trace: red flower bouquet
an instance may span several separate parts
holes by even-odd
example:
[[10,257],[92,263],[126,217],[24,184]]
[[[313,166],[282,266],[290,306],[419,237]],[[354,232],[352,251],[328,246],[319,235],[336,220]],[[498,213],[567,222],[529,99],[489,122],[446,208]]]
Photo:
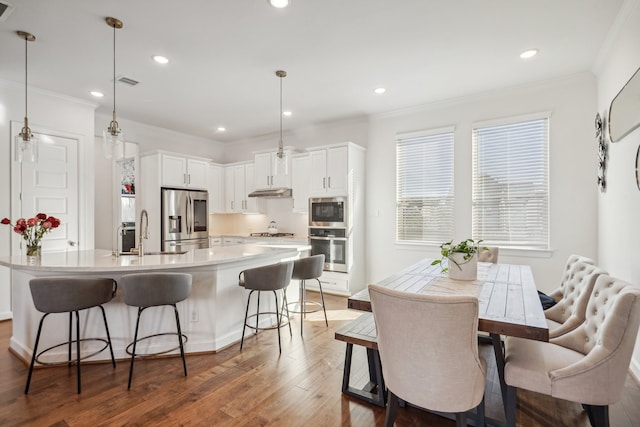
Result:
[[27,219],[23,218],[18,219],[15,224],[12,224],[10,219],[4,217],[0,222],[2,224],[11,225],[16,233],[20,234],[26,242],[27,248],[27,256],[38,255],[41,246],[40,242],[46,233],[59,226],[60,224],[60,220],[54,217],[39,212],[35,217]]

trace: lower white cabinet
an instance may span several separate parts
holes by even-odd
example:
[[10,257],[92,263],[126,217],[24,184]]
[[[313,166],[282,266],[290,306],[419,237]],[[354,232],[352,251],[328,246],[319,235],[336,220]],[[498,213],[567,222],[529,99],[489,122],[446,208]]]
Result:
[[[344,273],[325,271],[319,279],[322,285],[323,292],[340,295],[348,296],[352,295],[349,289],[349,274]],[[305,284],[306,288],[320,291],[316,280],[308,280]]]

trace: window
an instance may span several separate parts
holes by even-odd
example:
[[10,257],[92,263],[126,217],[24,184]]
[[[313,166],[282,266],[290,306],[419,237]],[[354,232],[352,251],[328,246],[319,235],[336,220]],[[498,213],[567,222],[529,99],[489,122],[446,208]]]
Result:
[[439,244],[452,238],[454,230],[454,191],[453,144],[454,140],[453,127],[417,133],[398,135],[396,143],[396,186],[397,217],[396,238],[398,242],[430,242]]
[[548,136],[549,114],[542,114],[500,123],[496,122],[474,127],[472,135],[473,149],[473,188],[472,211],[472,231],[474,239],[482,239],[485,244],[528,249],[549,249],[549,239]]

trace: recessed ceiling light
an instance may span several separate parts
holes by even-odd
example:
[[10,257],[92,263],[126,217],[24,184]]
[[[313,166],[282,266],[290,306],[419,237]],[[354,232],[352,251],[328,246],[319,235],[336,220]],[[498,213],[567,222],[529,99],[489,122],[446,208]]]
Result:
[[226,131],[226,127],[220,126],[217,129],[218,132],[224,132]]
[[169,61],[166,57],[158,55],[154,55],[156,56],[153,56],[153,60],[160,64],[167,64]]
[[379,88],[374,89],[374,93],[378,94],[382,94],[386,92],[386,89],[382,87],[377,87]]
[[534,56],[539,52],[538,49],[531,49],[525,51],[520,54],[520,58],[525,59],[526,59],[530,58]]
[[289,4],[289,0],[268,0],[269,4],[274,7],[277,8],[284,8],[288,6]]
[[292,116],[292,112],[290,111],[283,111],[283,116],[288,116],[286,117]]
[[97,91],[91,91],[90,94],[95,97],[100,98],[104,96],[105,95],[101,92]]

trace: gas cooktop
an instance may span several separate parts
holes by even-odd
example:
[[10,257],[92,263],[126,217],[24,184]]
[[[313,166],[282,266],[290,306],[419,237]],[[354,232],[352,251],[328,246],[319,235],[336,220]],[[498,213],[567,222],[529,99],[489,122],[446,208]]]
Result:
[[281,232],[277,233],[259,232],[255,232],[257,233],[252,233],[251,232],[250,237],[293,237],[295,233],[283,233]]

